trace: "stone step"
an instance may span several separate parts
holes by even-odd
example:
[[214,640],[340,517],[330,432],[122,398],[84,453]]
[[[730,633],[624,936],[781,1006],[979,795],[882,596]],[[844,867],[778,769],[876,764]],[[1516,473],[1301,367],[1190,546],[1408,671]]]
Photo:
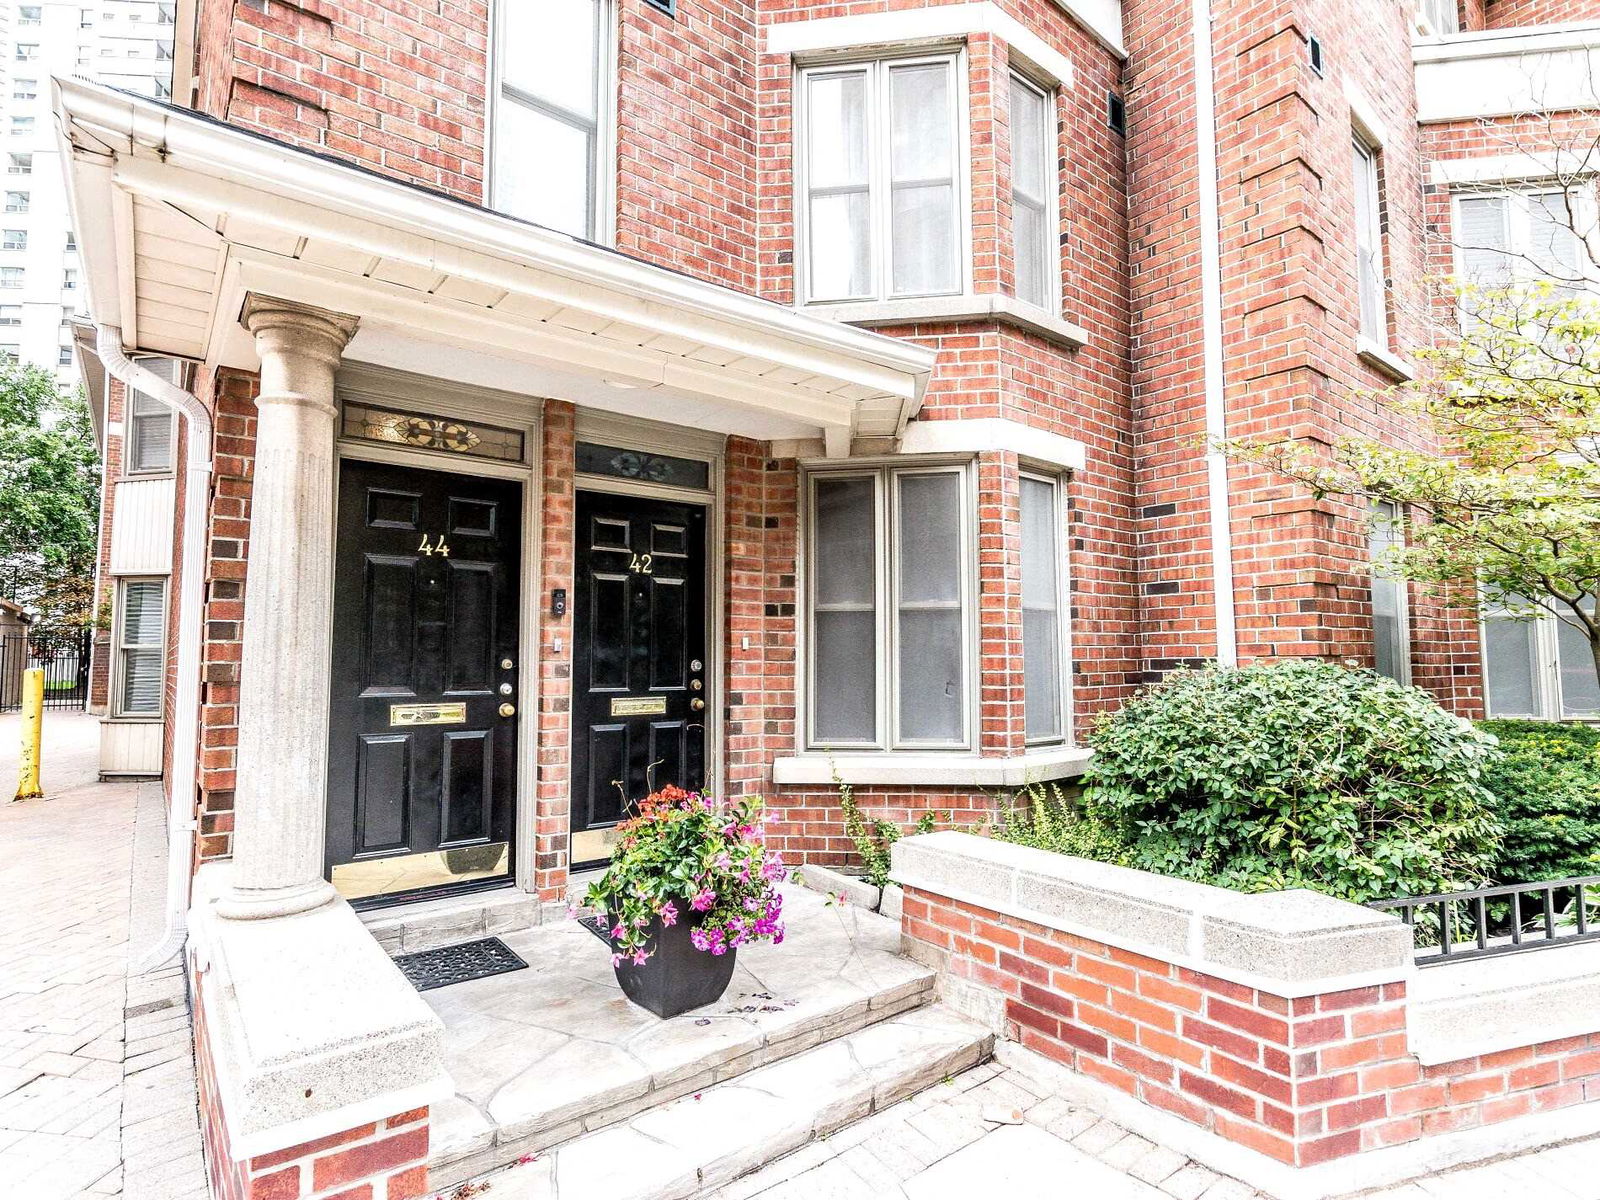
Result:
[[394,956],[524,930],[541,924],[541,905],[537,897],[515,888],[508,887],[453,897],[361,911],[358,917],[388,954]]
[[432,1106],[430,1179],[436,1190],[609,1126],[921,1006],[933,998],[934,972],[900,955],[898,925],[874,914],[836,906],[802,888],[785,887],[785,917],[790,934],[783,944],[742,948],[731,984],[719,1002],[665,1022],[627,1001],[617,986],[605,946],[574,922],[563,920],[504,938],[530,968],[422,993],[445,1026],[446,1060],[457,1094]]
[[575,1139],[474,1182],[489,1183],[494,1200],[554,1200],[558,1197],[588,1200],[683,1200],[717,1189],[779,1157],[986,1060],[993,1050],[993,1035],[982,1026],[935,1003],[902,1014],[641,1113],[619,1125]]

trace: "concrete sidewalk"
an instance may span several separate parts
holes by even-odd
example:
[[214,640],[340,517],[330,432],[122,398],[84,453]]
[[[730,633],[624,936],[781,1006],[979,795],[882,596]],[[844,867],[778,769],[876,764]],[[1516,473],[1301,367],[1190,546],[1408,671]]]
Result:
[[44,800],[6,803],[15,786],[19,723],[14,715],[0,717],[0,888],[8,906],[0,934],[0,1194],[44,1200],[85,1195],[187,1200],[207,1196],[200,1146],[186,986],[178,958],[149,975],[129,976],[129,966],[159,940],[165,885],[165,818],[159,784],[97,781],[98,721],[82,713],[46,712],[43,766]]

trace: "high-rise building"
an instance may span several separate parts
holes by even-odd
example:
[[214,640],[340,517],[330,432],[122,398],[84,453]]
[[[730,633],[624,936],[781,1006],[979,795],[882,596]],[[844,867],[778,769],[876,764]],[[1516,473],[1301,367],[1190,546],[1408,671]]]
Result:
[[50,113],[50,78],[81,76],[148,97],[169,98],[176,5],[148,0],[44,0],[29,4],[0,0],[0,163],[4,166],[3,210],[0,214],[0,352],[52,371],[64,385],[78,381],[67,321],[84,310],[82,282]]

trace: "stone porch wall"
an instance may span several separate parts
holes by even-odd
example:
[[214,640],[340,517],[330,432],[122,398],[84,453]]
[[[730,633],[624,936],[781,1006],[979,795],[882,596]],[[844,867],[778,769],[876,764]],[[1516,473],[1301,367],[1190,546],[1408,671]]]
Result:
[[[895,877],[905,885],[903,936],[908,953],[940,969],[946,999],[987,1020],[1003,1035],[1108,1089],[1282,1164],[1301,1169],[1458,1131],[1469,1131],[1485,1153],[1500,1153],[1484,1129],[1600,1098],[1600,1021],[1581,1034],[1542,1021],[1552,994],[1528,988],[1508,1002],[1527,1004],[1527,1017],[1504,1025],[1515,1032],[1494,1042],[1468,1032],[1504,1015],[1505,990],[1482,1002],[1482,1022],[1451,1000],[1462,1036],[1441,1042],[1437,1014],[1407,992],[1418,988],[1408,930],[1393,917],[1304,890],[1249,896],[953,832],[906,839],[894,851]],[[1501,1137],[1509,1145],[1532,1144],[1524,1128]],[[1454,1160],[1483,1156],[1468,1150]]]

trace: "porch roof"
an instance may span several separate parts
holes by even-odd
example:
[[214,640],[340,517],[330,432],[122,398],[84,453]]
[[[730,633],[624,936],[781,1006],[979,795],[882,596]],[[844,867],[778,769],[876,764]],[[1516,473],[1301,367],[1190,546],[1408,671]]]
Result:
[[156,102],[79,80],[56,79],[53,99],[73,218],[94,318],[121,327],[125,349],[250,370],[259,366],[252,338],[238,322],[245,294],[258,293],[356,315],[362,323],[346,357],[727,432],[767,438],[821,435],[830,454],[847,454],[851,437],[897,437],[919,406],[934,361],[931,351],[714,285],[550,230]]

